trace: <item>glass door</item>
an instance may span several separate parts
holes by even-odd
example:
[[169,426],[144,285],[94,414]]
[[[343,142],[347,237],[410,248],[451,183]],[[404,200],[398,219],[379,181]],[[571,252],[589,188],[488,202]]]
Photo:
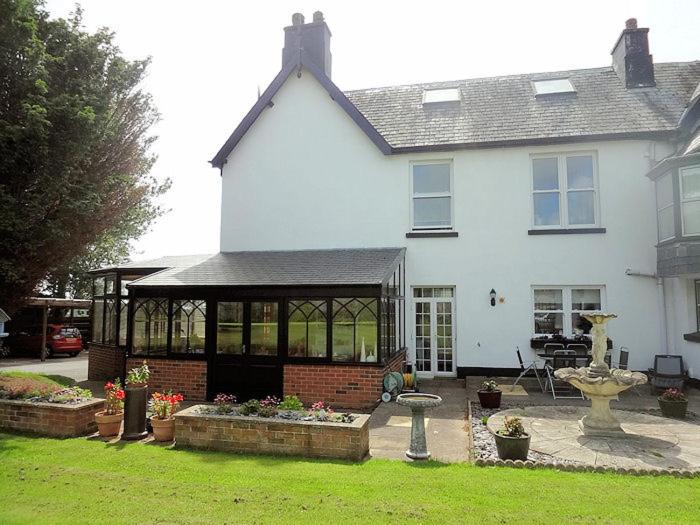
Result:
[[419,287],[413,289],[413,297],[415,316],[414,340],[415,346],[416,370],[422,376],[455,376],[454,355],[454,289],[450,287]]

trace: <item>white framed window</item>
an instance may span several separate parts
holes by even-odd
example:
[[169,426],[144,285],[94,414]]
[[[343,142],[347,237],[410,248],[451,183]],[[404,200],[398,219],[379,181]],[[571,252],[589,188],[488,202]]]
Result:
[[411,213],[412,230],[450,230],[453,226],[453,166],[451,161],[411,162],[411,190],[412,194]]
[[658,241],[661,242],[675,237],[675,221],[673,181],[671,171],[659,178],[655,182],[656,192],[657,214]]
[[600,225],[599,215],[596,157],[593,152],[571,152],[573,153],[535,155],[531,156],[533,228],[549,229],[554,228],[586,228]]
[[533,333],[537,335],[558,334],[566,336],[572,336],[578,334],[588,334],[590,330],[590,323],[581,316],[587,312],[600,311],[604,309],[605,293],[605,287],[596,285],[548,286],[533,286]]
[[700,235],[700,165],[683,167],[679,169],[681,208],[682,225],[683,235]]

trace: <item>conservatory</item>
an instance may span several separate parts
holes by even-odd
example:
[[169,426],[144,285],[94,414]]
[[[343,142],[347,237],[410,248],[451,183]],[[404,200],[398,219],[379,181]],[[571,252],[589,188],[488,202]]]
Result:
[[208,256],[173,257],[94,271],[94,319],[89,371],[90,380],[124,375],[125,370],[147,359],[152,372],[151,388],[180,390],[189,399],[211,399],[220,392],[233,393],[240,399],[296,394],[308,402],[323,400],[340,407],[359,408],[372,406],[381,395],[381,381],[386,371],[402,369],[405,358],[405,281],[404,248],[241,252],[220,253]]

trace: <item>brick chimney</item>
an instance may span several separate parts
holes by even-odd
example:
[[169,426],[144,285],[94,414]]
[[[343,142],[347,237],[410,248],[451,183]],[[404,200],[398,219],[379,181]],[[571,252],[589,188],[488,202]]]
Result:
[[282,61],[283,66],[289,61],[298,59],[300,48],[304,50],[321,70],[330,78],[331,74],[331,62],[330,41],[331,33],[326,23],[322,12],[316,11],[313,15],[312,23],[304,23],[304,17],[300,12],[292,15],[292,25],[284,28],[285,38]]
[[649,28],[638,28],[636,18],[630,18],[625,23],[625,27],[617,41],[612,52],[613,62],[613,68],[618,75],[625,83],[626,88],[655,87],[653,60],[649,53],[648,34]]

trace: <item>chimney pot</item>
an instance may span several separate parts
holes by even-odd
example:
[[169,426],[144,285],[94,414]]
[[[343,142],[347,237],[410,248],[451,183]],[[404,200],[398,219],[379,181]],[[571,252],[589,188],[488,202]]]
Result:
[[324,16],[322,12],[321,11],[317,11],[313,13],[313,22],[323,22],[324,20]]
[[625,21],[625,28],[628,29],[637,29],[637,19],[635,18],[631,18]]
[[297,26],[303,25],[304,23],[304,18],[303,14],[299,13],[294,13],[292,16],[292,25]]
[[330,43],[331,33],[321,12],[317,11],[313,15],[313,22],[305,23],[302,13],[293,13],[292,18],[292,25],[284,28],[284,47],[282,51],[282,63],[283,67],[288,63],[299,59],[302,50],[312,62],[323,71],[327,77],[331,78],[331,67],[332,59],[330,49]]
[[649,51],[648,34],[649,28],[638,28],[636,18],[631,18],[625,21],[625,28],[621,33],[612,51],[613,68],[627,88],[655,87],[653,58]]

